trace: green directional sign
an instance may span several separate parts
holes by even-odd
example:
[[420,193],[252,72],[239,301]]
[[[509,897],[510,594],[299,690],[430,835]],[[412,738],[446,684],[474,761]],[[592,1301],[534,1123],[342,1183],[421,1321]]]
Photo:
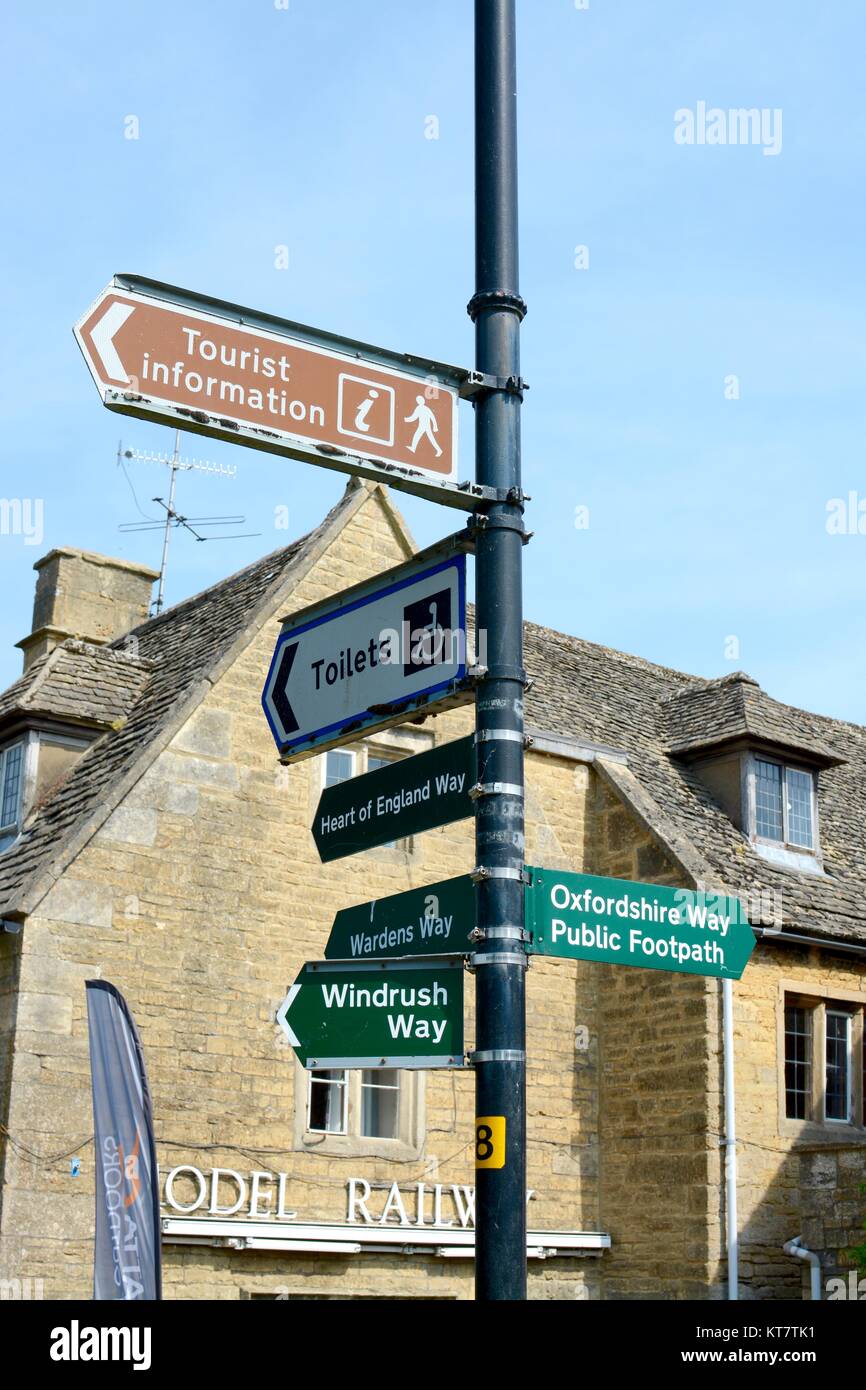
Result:
[[327,862],[473,815],[474,807],[469,791],[475,780],[475,737],[471,735],[326,788],[320,798],[312,830],[321,861]]
[[344,960],[390,958],[417,956],[469,954],[473,946],[468,936],[475,926],[475,890],[470,876],[466,875],[340,910],[336,915],[325,951],[326,960]]
[[458,1067],[463,1066],[463,959],[441,959],[408,961],[318,962],[305,964],[276,1017],[303,1066],[309,1070],[324,1069],[397,1067],[407,1069]]
[[526,924],[532,935],[529,953],[736,979],[741,977],[756,941],[740,900],[728,896],[548,869],[532,868],[526,896]]

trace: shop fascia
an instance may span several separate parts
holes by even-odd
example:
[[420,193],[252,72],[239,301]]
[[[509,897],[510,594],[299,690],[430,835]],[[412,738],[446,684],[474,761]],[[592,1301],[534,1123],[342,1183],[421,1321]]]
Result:
[[[253,1170],[244,1174],[234,1169],[218,1167],[206,1170],[185,1163],[171,1169],[164,1178],[163,1211],[183,1216],[207,1216],[218,1219],[294,1221],[299,1213],[288,1205],[289,1174],[264,1170]],[[375,1182],[356,1176],[346,1180],[347,1222],[369,1226],[398,1224],[402,1226],[473,1229],[475,1222],[475,1189],[472,1185],[416,1182],[405,1184]],[[528,1191],[527,1202],[534,1195]]]

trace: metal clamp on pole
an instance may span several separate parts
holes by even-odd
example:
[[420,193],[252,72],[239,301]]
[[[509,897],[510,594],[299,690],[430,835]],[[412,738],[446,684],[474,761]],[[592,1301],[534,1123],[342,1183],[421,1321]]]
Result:
[[518,396],[522,402],[525,393],[529,388],[529,384],[519,374],[502,377],[476,370],[468,372],[459,389],[460,398],[474,403],[481,397],[500,392],[505,394]]
[[493,515],[483,512],[472,513],[467,529],[474,538],[476,532],[510,531],[518,533],[525,545],[533,533],[526,532],[521,514],[513,515],[501,512]]
[[521,799],[524,797],[524,788],[517,784],[502,782],[494,782],[486,783],[478,782],[469,788],[468,795],[473,801],[489,795],[502,794]]
[[517,1049],[488,1049],[480,1051],[475,1051],[467,1054],[468,1065],[474,1065],[478,1063],[525,1061],[525,1051]]
[[486,674],[492,680],[498,680],[515,681],[525,686],[527,679],[526,670],[521,666],[512,666],[505,664],[489,665]]
[[491,939],[505,939],[526,942],[531,941],[531,934],[523,928],[518,926],[502,926],[500,927],[481,928],[475,927],[469,934],[469,939],[476,942]]
[[473,882],[489,881],[498,879],[516,881],[526,884],[530,882],[530,878],[526,869],[519,869],[507,867],[496,868],[498,867],[476,866],[469,875]]
[[475,742],[480,743],[497,741],[522,743],[525,748],[532,742],[531,738],[520,731],[512,729],[497,729],[478,729],[475,733]]
[[484,953],[471,953],[468,958],[470,969],[475,970],[480,965],[487,965],[502,964],[515,965],[525,970],[529,967],[529,957],[523,952],[498,952]]

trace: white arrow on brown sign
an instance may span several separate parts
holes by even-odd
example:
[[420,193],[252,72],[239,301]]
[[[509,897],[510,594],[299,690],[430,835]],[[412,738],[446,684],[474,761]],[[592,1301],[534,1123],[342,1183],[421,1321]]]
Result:
[[[408,486],[412,479],[432,479],[449,491],[457,488],[458,397],[468,372],[406,355],[396,354],[136,277],[118,275],[75,326],[75,335],[105,404],[112,409],[199,432]],[[461,489],[459,505],[472,507],[474,489]]]

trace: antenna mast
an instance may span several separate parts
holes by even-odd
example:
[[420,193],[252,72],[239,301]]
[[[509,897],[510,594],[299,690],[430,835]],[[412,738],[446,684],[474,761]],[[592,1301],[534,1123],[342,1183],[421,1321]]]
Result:
[[166,514],[158,590],[155,608],[156,616],[161,612],[164,602],[164,591],[170,541],[172,520],[175,514],[174,507],[177,474],[179,466],[180,431],[176,429],[174,451],[170,466],[170,484],[168,505],[166,510]]
[[165,585],[172,529],[182,526],[199,541],[218,539],[235,539],[255,536],[262,533],[245,533],[228,536],[201,536],[195,527],[235,524],[243,524],[246,520],[242,516],[215,518],[190,518],[179,513],[175,508],[177,476],[179,472],[194,471],[229,478],[236,477],[236,467],[194,459],[181,459],[180,454],[180,430],[176,430],[173,454],[168,455],[123,448],[121,440],[118,445],[117,463],[123,467],[123,459],[157,463],[170,468],[170,483],[167,504],[161,496],[152,498],[166,511],[165,520],[149,519],[144,523],[123,524],[117,529],[128,532],[163,530],[163,540],[157,597],[153,606],[153,615],[158,616],[164,606]]

